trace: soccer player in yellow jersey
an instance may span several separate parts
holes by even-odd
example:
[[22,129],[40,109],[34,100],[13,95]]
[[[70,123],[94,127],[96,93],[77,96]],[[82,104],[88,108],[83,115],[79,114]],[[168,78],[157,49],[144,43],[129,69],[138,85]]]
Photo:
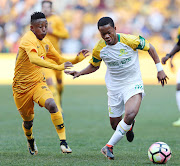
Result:
[[[22,127],[27,138],[28,145],[30,154],[34,155],[38,153],[38,151],[33,135],[32,129],[33,125],[34,113],[34,102],[38,103],[40,107],[45,107],[50,113],[52,121],[55,127],[60,140],[60,146],[63,153],[71,153],[72,151],[69,147],[66,141],[66,137],[64,124],[61,112],[58,109],[53,97],[52,93],[47,86],[42,70],[42,67],[48,68],[61,71],[62,70],[67,69],[73,66],[72,64],[78,63],[84,59],[88,54],[88,50],[83,50],[79,52],[75,59],[69,60],[62,57],[55,49],[49,40],[45,37],[47,32],[48,24],[44,14],[40,12],[36,12],[31,15],[31,22],[30,31],[25,34],[22,38],[20,44],[16,60],[14,77],[13,80],[13,94],[16,106],[23,120]],[[46,57],[50,58],[56,62],[56,64],[46,61]]]
[[[125,134],[128,141],[132,142],[134,138],[134,134],[132,129],[135,121],[134,120],[138,112],[140,107],[141,101],[144,95],[143,81],[142,81],[139,63],[138,54],[138,49],[143,50],[148,52],[154,61],[156,65],[157,69],[157,77],[163,87],[167,77],[164,72],[158,56],[154,47],[146,40],[143,37],[124,34],[120,34],[116,33],[116,28],[114,25],[114,21],[109,17],[102,17],[98,22],[98,28],[102,38],[96,45],[93,50],[92,57],[90,61],[90,65],[86,67],[86,68],[79,72],[75,71],[66,71],[66,73],[74,76],[74,78],[97,71],[99,68],[102,60],[106,63],[107,69],[105,80],[108,92],[108,103],[110,122],[112,127],[115,131],[111,138],[108,142],[101,150],[104,155],[110,159],[114,159],[113,148],[123,137]],[[124,118],[121,117],[124,113]]]
[[[42,4],[42,11],[45,15],[48,22],[48,26],[47,37],[53,45],[56,50],[60,53],[60,44],[59,40],[61,39],[65,39],[69,37],[69,34],[63,23],[63,22],[59,16],[52,14],[52,1],[48,0],[44,0],[41,4]],[[62,99],[63,83],[63,75],[62,71],[53,70],[51,69],[43,68],[43,71],[45,75],[47,85],[52,92],[54,97],[54,99],[57,105],[58,109],[62,111],[61,104]]]
[[[173,48],[168,55],[167,53],[166,56],[162,58],[162,64],[166,64],[166,62],[169,58],[170,60],[170,64],[172,69],[174,66],[172,61],[175,54],[180,51],[180,28],[179,26],[178,31],[177,42]],[[180,110],[180,68],[178,69],[177,78],[176,93],[176,101],[178,108],[179,112]],[[173,126],[178,127],[180,127],[180,117],[177,121],[173,122]]]

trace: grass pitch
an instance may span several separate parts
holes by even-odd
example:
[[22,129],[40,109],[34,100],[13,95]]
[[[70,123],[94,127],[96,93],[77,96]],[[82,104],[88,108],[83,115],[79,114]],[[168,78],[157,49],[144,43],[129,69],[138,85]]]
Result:
[[166,142],[170,147],[172,151],[172,156],[170,160],[167,164],[169,166],[176,166],[180,165],[180,128],[172,127],[172,122],[178,119],[180,115],[177,109],[175,95],[175,86],[166,86],[163,88],[159,86],[145,86],[146,95],[142,102],[142,103],[139,113],[136,118],[136,123],[134,128],[135,136],[134,142],[130,143],[124,137],[114,148],[115,161],[110,161],[101,154],[100,150],[107,142],[112,135],[113,131],[110,126],[107,108],[107,103],[106,86],[65,86],[63,97],[63,104],[65,123],[68,142],[74,153],[70,154],[63,154],[60,152],[59,141],[48,111],[36,105],[35,110],[34,128],[33,130],[39,152],[37,156],[31,156],[27,149],[27,142],[21,127],[22,121],[13,100],[11,86],[0,86],[1,111],[0,112],[0,165],[5,166],[9,165],[13,166],[42,165],[52,166],[56,165],[71,166],[114,166],[118,165],[125,166],[137,166],[156,165],[149,161],[147,153],[149,146],[153,143],[159,141]]

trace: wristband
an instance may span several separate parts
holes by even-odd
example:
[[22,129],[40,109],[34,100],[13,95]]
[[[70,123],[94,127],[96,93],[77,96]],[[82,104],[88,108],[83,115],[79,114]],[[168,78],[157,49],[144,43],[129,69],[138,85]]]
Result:
[[158,72],[163,70],[162,64],[160,62],[156,64],[156,67]]

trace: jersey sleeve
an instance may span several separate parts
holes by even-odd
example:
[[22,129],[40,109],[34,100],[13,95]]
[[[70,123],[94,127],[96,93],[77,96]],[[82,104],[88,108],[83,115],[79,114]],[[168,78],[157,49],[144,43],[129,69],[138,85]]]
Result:
[[100,66],[102,59],[100,57],[100,52],[102,49],[102,48],[106,46],[106,45],[103,39],[101,39],[95,46],[92,53],[92,57],[89,62],[91,64],[95,67]]
[[120,34],[120,42],[121,42],[129,46],[134,50],[140,49],[141,50],[148,51],[150,47],[149,43],[146,39],[139,35],[140,36],[128,35],[124,34]]

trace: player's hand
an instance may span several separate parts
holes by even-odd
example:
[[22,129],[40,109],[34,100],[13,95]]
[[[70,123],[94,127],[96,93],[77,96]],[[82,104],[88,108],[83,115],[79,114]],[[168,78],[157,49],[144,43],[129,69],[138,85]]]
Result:
[[167,85],[167,79],[169,79],[166,75],[164,71],[162,70],[163,71],[159,71],[157,74],[157,78],[160,83],[161,81],[161,85],[164,86],[165,82]]
[[65,69],[69,69],[74,66],[73,65],[71,62],[70,62],[66,62],[65,61],[64,66]]
[[82,74],[80,72],[74,71],[65,70],[64,72],[69,75],[72,75],[73,76],[73,80],[74,79],[80,76]]
[[77,58],[79,62],[86,58],[86,57],[90,55],[89,51],[86,49],[84,49],[80,51],[77,55],[76,60]]
[[162,64],[166,64],[166,61],[170,58],[167,56],[163,57],[161,60]]

